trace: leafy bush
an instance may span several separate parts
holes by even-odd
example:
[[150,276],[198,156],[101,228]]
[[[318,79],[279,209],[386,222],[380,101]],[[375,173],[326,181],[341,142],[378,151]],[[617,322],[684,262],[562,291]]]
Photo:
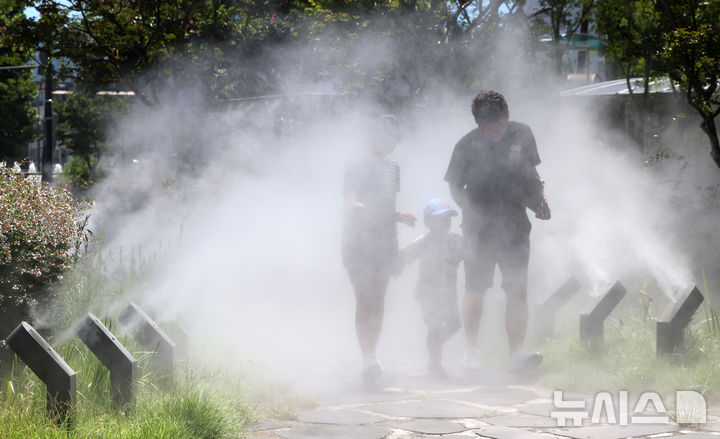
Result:
[[85,206],[74,201],[72,195],[62,188],[53,188],[14,172],[4,163],[0,163],[0,340],[18,323],[18,318],[27,316],[28,308],[48,293],[48,287],[60,279],[76,257],[80,246],[87,235],[86,225]]
[[106,173],[101,164],[101,160],[106,152],[110,150],[117,137],[112,135],[111,128],[116,120],[128,114],[131,108],[131,101],[126,97],[98,95],[76,91],[59,101],[55,107],[58,115],[57,136],[59,142],[66,151],[72,155],[72,159],[65,165],[63,174],[73,183],[82,187],[86,187],[96,182]]

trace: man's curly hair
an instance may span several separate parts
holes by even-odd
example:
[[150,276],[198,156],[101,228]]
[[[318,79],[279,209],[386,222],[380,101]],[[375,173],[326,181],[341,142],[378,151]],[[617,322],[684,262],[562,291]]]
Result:
[[475,98],[472,103],[471,108],[472,113],[477,123],[485,122],[494,123],[508,116],[508,105],[503,95],[495,91],[482,90]]

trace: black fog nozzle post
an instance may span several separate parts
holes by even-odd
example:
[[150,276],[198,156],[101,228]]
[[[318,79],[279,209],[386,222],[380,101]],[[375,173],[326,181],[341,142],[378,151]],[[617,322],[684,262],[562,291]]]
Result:
[[76,374],[73,370],[57,353],[31,325],[23,321],[18,325],[6,339],[7,343],[19,358],[45,383],[47,390],[47,408],[49,415],[60,423],[70,421],[72,411],[76,401]]
[[189,336],[187,332],[180,324],[179,319],[171,320],[173,321],[162,320],[151,306],[144,306],[146,314],[161,327],[176,345],[175,352],[175,361],[187,360],[189,347]]
[[568,280],[546,299],[546,300],[536,307],[535,324],[535,336],[540,340],[554,336],[554,323],[557,310],[570,300],[574,295],[578,293],[582,285],[573,275]]
[[88,313],[76,328],[76,334],[101,362],[107,367],[110,372],[111,395],[113,404],[117,409],[123,409],[131,406],[134,401],[134,393],[137,374],[137,361],[132,355],[94,314]]
[[187,360],[188,356],[189,342],[189,336],[187,332],[178,322],[172,322],[165,325],[166,330],[169,334],[176,345],[175,354],[176,352],[176,360]]
[[595,349],[603,345],[604,323],[606,319],[624,297],[627,291],[621,282],[617,281],[604,296],[600,298],[589,312],[580,314],[580,340],[589,344],[591,349]]
[[661,317],[657,322],[656,345],[656,351],[657,355],[674,353],[683,341],[683,332],[685,328],[691,320],[694,314],[704,300],[703,295],[696,286],[687,292],[675,303],[668,306],[663,313]]
[[155,363],[159,374],[164,377],[171,377],[175,364],[175,353],[176,345],[156,323],[135,303],[131,303],[119,314],[119,320],[130,332],[136,340],[140,343],[148,350],[155,353]]

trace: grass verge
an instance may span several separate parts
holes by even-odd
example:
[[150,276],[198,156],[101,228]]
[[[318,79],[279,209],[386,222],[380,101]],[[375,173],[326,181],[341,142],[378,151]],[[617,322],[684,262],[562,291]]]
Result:
[[59,425],[47,416],[45,385],[16,357],[11,369],[0,375],[0,439],[100,438],[215,439],[238,437],[246,426],[262,415],[292,418],[295,408],[306,403],[292,393],[292,389],[267,377],[255,377],[241,371],[218,370],[192,361],[180,362],[171,381],[154,373],[152,353],[146,352],[131,339],[121,337],[121,342],[138,359],[138,376],[134,407],[124,411],[115,410],[111,404],[109,372],[71,331],[75,322],[89,311],[96,313],[111,331],[117,330],[116,317],[106,311],[115,304],[126,301],[127,294],[148,279],[155,264],[138,254],[132,255],[123,269],[117,260],[118,256],[104,254],[98,249],[87,254],[66,277],[57,294],[58,299],[51,309],[41,310],[41,319],[53,324],[42,333],[77,374],[77,398],[71,425]]

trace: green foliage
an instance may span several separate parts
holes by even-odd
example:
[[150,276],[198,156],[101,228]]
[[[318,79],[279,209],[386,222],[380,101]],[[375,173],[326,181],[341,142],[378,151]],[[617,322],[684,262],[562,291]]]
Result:
[[[55,1],[39,0],[23,2],[39,11],[39,19],[23,18],[9,26],[2,39],[15,47],[28,47],[46,50],[62,64],[58,74],[84,84],[103,86],[118,84],[132,90],[141,101],[149,105],[156,105],[162,102],[173,102],[179,93],[192,86],[201,85],[212,98],[224,90],[227,84],[224,80],[228,69],[241,57],[251,56],[257,42],[272,42],[290,33],[290,27],[284,18],[293,8],[294,3],[285,1],[269,2],[258,0],[233,0],[227,1],[209,0],[186,2],[137,0],[121,1]],[[248,70],[252,69],[244,63],[236,63]]]
[[[552,45],[553,47],[553,56],[555,72],[560,76],[562,65],[562,58],[568,47],[560,43],[562,39],[568,40],[575,34],[583,31],[582,26],[587,26],[590,20],[595,7],[596,0],[539,0],[541,14],[537,16],[544,15],[548,19],[550,31],[553,37]],[[535,21],[542,26],[544,21]],[[586,34],[587,29],[583,30]]]
[[83,207],[74,201],[67,190],[47,186],[15,173],[2,163],[0,167],[0,335],[6,336],[21,318],[28,319],[28,307],[41,299],[48,299],[48,287],[56,283],[71,266],[86,234]]
[[676,355],[657,357],[655,347],[655,319],[648,315],[622,320],[606,321],[604,353],[592,353],[584,347],[576,336],[551,340],[543,348],[545,359],[543,367],[546,373],[542,380],[543,384],[560,389],[588,392],[628,390],[632,392],[640,392],[650,390],[665,394],[672,394],[678,390],[694,390],[711,397],[720,397],[720,333],[713,330],[712,311],[707,311],[707,318],[698,318],[685,333],[685,342]]
[[666,75],[677,82],[686,93],[688,102],[695,108],[703,120],[701,127],[710,141],[712,159],[720,168],[720,144],[715,119],[720,112],[720,98],[718,92],[718,82],[720,78],[720,28],[717,21],[720,16],[720,3],[716,1],[700,2],[693,0],[672,1],[662,0],[635,0],[628,2],[617,0],[600,0],[598,4],[598,30],[609,41],[605,56],[622,64],[627,78],[641,73],[645,80],[645,95],[649,93],[647,85],[650,77]]
[[[692,105],[706,118],[717,114],[717,105],[720,105],[720,97],[717,93],[717,82],[720,78],[720,27],[714,27],[707,23],[696,25],[696,28],[677,28],[664,35],[664,47],[661,55],[671,68],[669,70],[670,75],[680,83],[684,88],[690,92],[689,98]],[[716,17],[720,16],[720,11],[718,11]]]
[[[78,404],[75,410],[75,418],[69,430],[58,426],[45,415],[45,386],[27,370],[18,364],[11,379],[4,381],[6,389],[0,393],[0,412],[3,422],[0,426],[0,437],[29,439],[40,438],[76,439],[103,438],[136,439],[154,438],[163,439],[223,439],[237,437],[243,426],[254,420],[254,412],[239,392],[232,394],[223,390],[220,380],[229,378],[221,374],[197,373],[190,370],[179,371],[178,383],[172,389],[159,389],[146,377],[142,377],[137,385],[136,406],[125,414],[111,409],[109,394],[109,373],[85,347],[73,342],[59,350],[60,355],[67,358],[72,348],[75,352],[68,362],[78,374]],[[145,366],[149,366],[148,361],[141,361]],[[98,386],[98,381],[106,384]]]
[[606,42],[604,53],[608,59],[619,63],[623,66],[625,75],[629,77],[634,76],[650,77],[658,73],[659,69],[655,67],[658,62],[657,55],[662,48],[659,37],[661,31],[659,15],[654,6],[654,0],[637,0],[631,1],[609,0],[598,0],[596,18],[598,32],[603,36]]
[[[33,69],[9,69],[0,71],[0,160],[9,161],[15,160],[20,161],[26,154],[28,143],[38,135],[38,116],[33,104],[37,96],[37,87],[33,80]],[[22,1],[13,0],[0,0],[0,66],[24,66],[32,54],[29,50],[6,43],[3,34],[19,20],[23,17]]]
[[720,5],[718,1],[700,2],[693,0],[673,1],[657,0],[661,14],[667,26],[663,39],[663,49],[660,55],[666,63],[667,72],[673,79],[678,81],[687,94],[687,100],[697,111],[703,119],[701,126],[710,141],[710,153],[717,166],[720,167],[720,141],[715,120],[720,112],[720,93],[718,93],[718,83],[720,79],[720,28],[718,20],[720,16]]
[[[97,245],[89,248],[60,285],[56,302],[41,312],[50,316],[55,334],[47,339],[77,374],[77,403],[74,422],[69,430],[59,427],[47,418],[45,404],[46,393],[44,385],[16,358],[10,373],[0,377],[0,438],[84,439],[97,438],[143,439],[148,438],[171,439],[214,439],[237,438],[245,426],[255,421],[259,413],[291,418],[304,401],[295,398],[290,390],[269,378],[250,371],[236,369],[220,371],[202,364],[194,358],[179,364],[172,385],[158,385],[158,376],[153,370],[153,355],[128,337],[121,337],[120,342],[138,359],[138,380],[136,388],[136,407],[123,413],[112,408],[109,390],[109,372],[79,340],[71,336],[75,322],[88,311],[95,313],[113,333],[118,334],[117,318],[108,314],[108,309],[116,309],[118,303],[129,301],[128,292],[135,291],[161,267],[163,251],[150,252],[135,248],[128,254],[103,249],[102,235]],[[237,365],[239,361],[228,361],[224,366]]]
[[108,150],[112,142],[110,129],[113,123],[129,113],[131,104],[127,97],[97,95],[81,92],[76,92],[69,95],[55,106],[58,121],[56,135],[63,148],[71,154],[72,159],[65,167],[64,172],[75,184],[88,185],[96,181],[104,173],[99,166],[101,158]]

